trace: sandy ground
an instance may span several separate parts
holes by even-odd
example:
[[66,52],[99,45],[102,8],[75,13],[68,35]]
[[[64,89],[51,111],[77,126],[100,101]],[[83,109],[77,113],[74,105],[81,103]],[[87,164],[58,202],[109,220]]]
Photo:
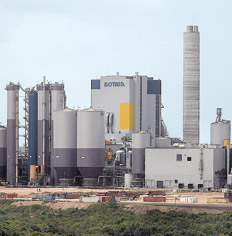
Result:
[[[176,210],[185,211],[192,213],[206,212],[211,213],[219,213],[225,211],[232,210],[232,203],[222,204],[207,204],[207,198],[223,198],[225,193],[219,192],[173,192],[167,189],[166,194],[167,203],[143,203],[143,197],[148,195],[142,195],[139,199],[132,201],[128,201],[122,202],[130,209],[131,209],[137,213],[142,213],[148,210],[153,209],[158,209],[162,211]],[[27,201],[20,201],[13,203],[18,206],[23,205],[39,204],[43,204],[51,207],[55,209],[82,208],[86,208],[94,203],[81,203],[76,199],[72,199],[68,200],[64,199],[55,201],[48,202],[38,201],[29,201],[24,198],[34,198],[36,194],[40,193],[87,193],[106,192],[110,190],[108,189],[85,189],[76,187],[74,188],[40,188],[40,192],[38,188],[10,188],[0,187],[0,192],[5,193],[17,193],[19,198],[23,198]],[[184,203],[180,203],[180,198],[183,197],[197,197],[199,202],[188,204]],[[149,189],[134,189],[129,191],[149,192]],[[110,189],[112,191],[114,189]],[[174,205],[177,204],[178,206]]]
[[94,203],[82,203],[75,201],[77,202],[72,201],[66,202],[53,202],[35,201],[19,201],[12,203],[17,206],[29,206],[33,204],[38,204],[48,206],[55,210],[61,209],[63,210],[71,208],[78,209],[84,209],[88,207]]
[[[81,193],[98,192],[105,192],[109,190],[103,189],[85,189],[76,187],[74,188],[12,188],[0,187],[0,193],[17,193],[19,198],[26,198],[35,197],[36,194],[47,193]],[[40,190],[40,191],[37,190],[41,189]]]

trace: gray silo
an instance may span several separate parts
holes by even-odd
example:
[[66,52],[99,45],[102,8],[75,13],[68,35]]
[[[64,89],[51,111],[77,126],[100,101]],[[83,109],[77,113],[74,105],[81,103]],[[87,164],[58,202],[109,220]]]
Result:
[[222,120],[221,117],[222,114],[221,111],[223,109],[219,108],[217,110],[217,117],[215,122],[213,123],[211,123],[211,144],[216,145],[223,145],[224,147],[224,142],[226,145],[230,143],[231,128],[231,124],[229,120]]
[[[51,154],[51,174],[52,180],[53,180],[56,174],[54,171],[52,162],[54,159],[54,120],[55,112],[61,110],[63,110],[65,107],[65,99],[64,84],[62,83],[60,84],[56,82],[57,83],[51,84],[49,84],[50,92],[50,122],[51,120],[50,127],[50,135],[51,137],[49,145],[49,151]],[[53,184],[55,183],[52,181],[52,185]]]
[[12,83],[10,83],[10,84],[6,86],[7,94],[7,181],[10,185],[14,185],[18,183],[18,165],[19,143],[19,90],[20,86]]
[[38,165],[41,166],[41,173],[43,174],[45,170],[45,175],[49,175],[54,173],[51,173],[51,156],[53,156],[53,115],[55,111],[64,109],[65,105],[65,99],[64,84],[55,83],[53,84],[46,83],[45,78],[42,84],[37,85],[38,95]]
[[144,131],[143,131],[136,133],[132,133],[132,173],[135,174],[144,174],[145,172],[145,148],[151,146],[151,134]]
[[63,83],[59,84],[60,83],[53,83],[55,84],[50,84],[51,96],[52,97],[51,102],[51,113],[52,113],[58,110],[62,110],[66,107],[64,107],[65,99],[64,85]]
[[52,167],[54,170],[55,185],[64,183],[73,184],[75,181],[75,176],[77,176],[78,169],[77,166],[77,110],[66,109],[54,112],[54,136],[53,134],[54,139],[53,146]]
[[99,176],[102,172],[104,167],[105,159],[105,135],[104,116],[104,112],[100,110],[90,109],[82,110],[77,112],[77,166],[83,178],[83,185],[89,186],[97,184],[97,180]]
[[7,159],[7,128],[3,126],[0,126],[0,179],[6,179],[6,175]]
[[183,76],[183,138],[184,142],[199,145],[200,127],[200,34],[198,31],[198,26],[187,26],[187,32],[184,32],[184,45]]
[[41,170],[45,168],[46,172],[49,165],[50,165],[49,160],[49,131],[50,111],[50,98],[49,85],[45,84],[45,79],[44,82],[38,85],[37,84],[38,96],[38,153],[37,151],[38,157],[37,164],[42,167]]

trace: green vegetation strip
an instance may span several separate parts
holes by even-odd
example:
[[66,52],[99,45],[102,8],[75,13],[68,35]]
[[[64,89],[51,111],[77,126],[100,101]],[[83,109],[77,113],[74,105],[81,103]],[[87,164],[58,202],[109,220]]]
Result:
[[164,235],[168,236],[181,235],[195,236],[202,235],[217,235],[221,236],[228,235],[232,235],[232,212],[228,212],[220,214],[208,214],[204,213],[198,214],[190,214],[183,212],[170,211],[168,212],[161,212],[157,210],[150,210],[143,214],[137,214],[126,209],[124,205],[109,202],[107,203],[99,203],[91,206],[86,209],[53,210],[46,206],[37,205],[27,206],[14,206],[11,201],[0,201],[0,235],[10,235],[15,236],[20,235],[61,235],[70,236],[79,235],[84,236],[89,235],[106,236],[110,235],[115,236],[119,236],[123,235],[128,236],[141,236],[152,235],[159,236]]

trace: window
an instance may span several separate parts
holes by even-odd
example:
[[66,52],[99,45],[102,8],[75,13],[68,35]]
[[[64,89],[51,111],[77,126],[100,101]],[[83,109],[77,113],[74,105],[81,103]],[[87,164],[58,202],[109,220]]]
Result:
[[198,189],[202,189],[203,188],[203,184],[198,184]]
[[183,189],[184,188],[184,184],[183,183],[179,183],[178,186],[179,189]]
[[163,181],[157,181],[157,188],[164,188],[163,183]]
[[182,161],[182,154],[177,154],[176,157],[176,161]]
[[187,157],[187,161],[192,161],[192,158],[191,157]]
[[178,180],[175,180],[175,184],[179,183],[178,182]]
[[188,189],[193,189],[193,184],[188,184]]

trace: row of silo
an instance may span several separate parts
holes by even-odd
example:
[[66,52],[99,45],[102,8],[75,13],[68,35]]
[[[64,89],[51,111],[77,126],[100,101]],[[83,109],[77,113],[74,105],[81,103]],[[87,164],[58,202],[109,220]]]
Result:
[[46,83],[45,77],[43,83],[37,85],[34,89],[30,91],[29,96],[29,176],[30,180],[35,179],[36,166],[39,166],[39,175],[50,175],[51,163],[51,157],[53,150],[52,148],[53,144],[53,115],[56,110],[60,110],[65,108],[65,96],[64,85],[57,83]]
[[69,109],[65,109],[60,111],[56,111],[54,114],[54,154],[52,157],[52,167],[55,170],[53,178],[56,180],[54,182],[59,184],[63,181],[67,181],[69,180],[75,182],[77,178],[81,176],[83,179],[83,185],[86,186],[97,185],[97,181],[103,170],[105,157],[105,145],[104,122],[104,112],[99,110],[91,109],[80,110],[78,111]]

